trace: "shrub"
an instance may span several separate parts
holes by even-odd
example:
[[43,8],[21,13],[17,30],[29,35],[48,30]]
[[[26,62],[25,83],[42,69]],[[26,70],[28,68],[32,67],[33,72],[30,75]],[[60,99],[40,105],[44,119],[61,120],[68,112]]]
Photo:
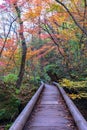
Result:
[[[7,95],[3,98],[3,102],[3,103],[0,102],[1,103],[0,110],[0,121],[3,121],[1,122],[6,121],[10,121],[8,120],[12,121],[14,119],[16,119],[14,118],[18,115],[19,111],[19,107],[21,103],[21,101],[15,97],[12,97],[12,95],[7,96],[9,95]],[[8,100],[5,101],[4,99],[6,98],[9,100],[7,101]],[[8,96],[8,98],[6,97]]]
[[68,79],[64,78],[64,80],[63,78],[61,83],[60,81],[61,86],[64,86],[67,87],[65,86],[70,87],[73,85],[73,81],[71,81]]
[[7,130],[11,127],[12,123],[10,123],[6,125],[5,130]]
[[3,77],[5,78],[3,79],[5,83],[14,83],[17,79],[18,78],[17,75],[13,74],[8,74],[8,75]]

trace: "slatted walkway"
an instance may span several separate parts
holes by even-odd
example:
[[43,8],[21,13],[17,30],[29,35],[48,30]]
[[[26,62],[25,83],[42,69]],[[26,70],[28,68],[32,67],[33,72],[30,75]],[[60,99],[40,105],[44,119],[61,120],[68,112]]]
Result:
[[71,116],[69,111],[68,108],[67,108],[65,103],[61,96],[59,91],[58,91],[57,87],[56,87],[52,85],[45,85],[44,89],[41,94],[39,99],[27,122],[25,125],[24,129],[22,130],[77,130],[77,129],[73,120],[72,116]]

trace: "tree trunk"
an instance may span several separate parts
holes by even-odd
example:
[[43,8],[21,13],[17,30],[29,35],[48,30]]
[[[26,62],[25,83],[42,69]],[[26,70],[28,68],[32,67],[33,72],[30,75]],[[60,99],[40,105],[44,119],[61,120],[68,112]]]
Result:
[[16,83],[16,87],[19,88],[20,88],[22,81],[25,70],[26,54],[27,50],[26,44],[23,44],[22,42],[22,57],[21,61],[20,70],[18,75],[18,79]]
[[25,70],[25,66],[26,58],[27,48],[26,43],[23,32],[24,32],[23,25],[23,23],[21,19],[21,13],[19,7],[18,8],[17,4],[13,5],[15,6],[15,8],[18,18],[20,27],[20,31],[19,34],[22,45],[22,54],[21,61],[20,70],[18,75],[18,79],[16,83],[16,87],[19,88],[20,88],[23,78]]

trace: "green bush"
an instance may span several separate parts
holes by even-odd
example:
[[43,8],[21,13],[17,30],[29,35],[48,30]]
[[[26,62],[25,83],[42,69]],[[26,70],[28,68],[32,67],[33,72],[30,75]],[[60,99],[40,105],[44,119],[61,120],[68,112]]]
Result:
[[5,130],[9,130],[10,126],[11,128],[12,123],[6,125]]
[[[5,101],[4,99],[3,104],[1,102],[0,111],[0,121],[5,121],[5,120],[9,121],[7,120],[12,120],[17,116],[19,112],[19,108],[21,101],[15,97],[13,97],[10,95],[9,94],[8,101],[7,100]],[[7,98],[7,95],[6,96]]]
[[6,112],[6,109],[1,109],[0,112],[0,121],[5,114]]
[[34,84],[38,84],[41,80],[39,76],[37,76],[34,78],[33,76],[31,77],[29,82]]
[[16,74],[7,74],[9,75],[3,77],[5,78],[3,79],[5,83],[14,83],[17,79],[18,78]]

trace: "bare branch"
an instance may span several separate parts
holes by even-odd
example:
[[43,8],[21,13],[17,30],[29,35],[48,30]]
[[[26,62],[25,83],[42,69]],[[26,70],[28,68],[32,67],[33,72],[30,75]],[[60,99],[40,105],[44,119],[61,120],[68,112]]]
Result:
[[0,57],[1,57],[3,50],[5,46],[5,44],[10,33],[12,25],[17,19],[16,17],[11,23],[7,34],[4,41],[3,45],[0,51]]

